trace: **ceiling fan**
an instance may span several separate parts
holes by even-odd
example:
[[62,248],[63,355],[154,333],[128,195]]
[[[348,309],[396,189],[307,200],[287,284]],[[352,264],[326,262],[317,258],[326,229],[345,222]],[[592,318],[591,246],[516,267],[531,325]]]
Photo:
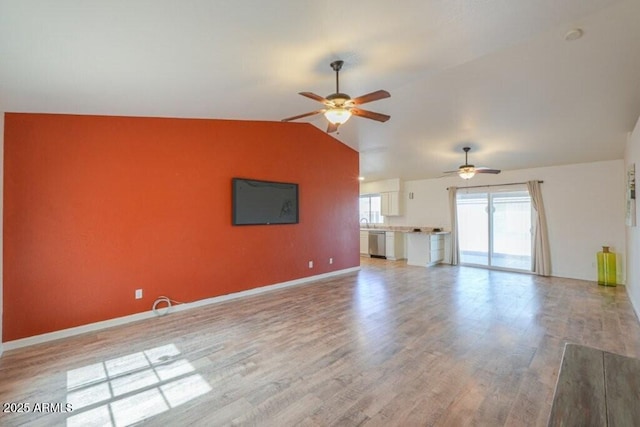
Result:
[[327,134],[337,131],[339,125],[343,124],[353,115],[359,116],[381,122],[385,122],[390,119],[389,115],[369,111],[358,108],[355,106],[390,97],[390,93],[384,90],[379,90],[353,99],[348,95],[339,91],[339,73],[345,61],[340,60],[336,60],[330,64],[331,68],[336,72],[336,92],[330,95],[325,98],[314,93],[310,92],[300,92],[299,94],[324,104],[325,108],[299,115],[283,119],[282,121],[290,121],[318,114],[323,113],[329,122],[327,130]]
[[446,174],[451,174],[456,173],[463,179],[471,179],[475,174],[480,173],[499,174],[502,170],[488,168],[484,167],[476,167],[473,165],[468,163],[468,153],[471,148],[469,147],[464,147],[463,150],[465,153],[465,164],[459,166],[458,170],[443,172]]

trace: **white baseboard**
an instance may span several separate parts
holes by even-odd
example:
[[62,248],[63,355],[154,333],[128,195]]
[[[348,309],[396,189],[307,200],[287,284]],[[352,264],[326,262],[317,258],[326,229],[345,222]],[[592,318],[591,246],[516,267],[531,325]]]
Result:
[[[153,310],[143,312],[66,329],[34,336],[6,342],[0,344],[0,350],[6,351],[79,335],[84,333],[96,331],[141,320],[157,317]],[[359,271],[359,266],[336,271],[265,286],[225,295],[199,300],[193,302],[176,305],[171,306],[169,312],[177,312],[236,299],[269,292],[276,290],[308,283],[332,277]],[[163,311],[165,306],[161,306]]]
[[630,293],[630,292],[629,288],[625,288],[626,293],[628,298],[631,303],[632,308],[635,314],[638,321],[640,322],[640,307],[637,306],[635,300]]

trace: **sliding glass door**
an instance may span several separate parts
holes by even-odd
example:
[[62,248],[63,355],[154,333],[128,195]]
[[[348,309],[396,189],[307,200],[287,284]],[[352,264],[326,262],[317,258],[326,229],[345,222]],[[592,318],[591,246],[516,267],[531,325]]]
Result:
[[508,191],[497,189],[490,191],[472,192],[459,191],[457,197],[458,230],[460,250],[460,260],[462,264],[475,265],[527,271],[531,271],[531,217],[531,199],[526,189],[512,189]]

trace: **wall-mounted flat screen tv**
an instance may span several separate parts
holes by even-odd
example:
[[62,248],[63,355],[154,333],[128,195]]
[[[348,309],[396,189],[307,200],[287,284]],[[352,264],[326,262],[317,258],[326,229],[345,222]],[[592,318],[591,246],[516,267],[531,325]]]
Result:
[[277,224],[295,224],[299,222],[298,201],[298,184],[237,178],[232,178],[232,225],[254,225]]

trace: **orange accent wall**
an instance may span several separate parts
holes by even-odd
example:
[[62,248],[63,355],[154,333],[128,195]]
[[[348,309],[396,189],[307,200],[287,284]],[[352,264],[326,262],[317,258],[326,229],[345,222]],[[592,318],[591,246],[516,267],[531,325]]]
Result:
[[[358,197],[358,153],[309,124],[271,122],[7,113],[5,117],[4,218],[4,342],[146,311],[161,294],[179,301],[189,302],[352,267],[359,266]],[[238,177],[299,183],[300,223],[295,225],[231,226],[231,177]],[[144,299],[134,300],[134,289],[143,288]],[[314,260],[314,269],[307,268],[309,260]]]

